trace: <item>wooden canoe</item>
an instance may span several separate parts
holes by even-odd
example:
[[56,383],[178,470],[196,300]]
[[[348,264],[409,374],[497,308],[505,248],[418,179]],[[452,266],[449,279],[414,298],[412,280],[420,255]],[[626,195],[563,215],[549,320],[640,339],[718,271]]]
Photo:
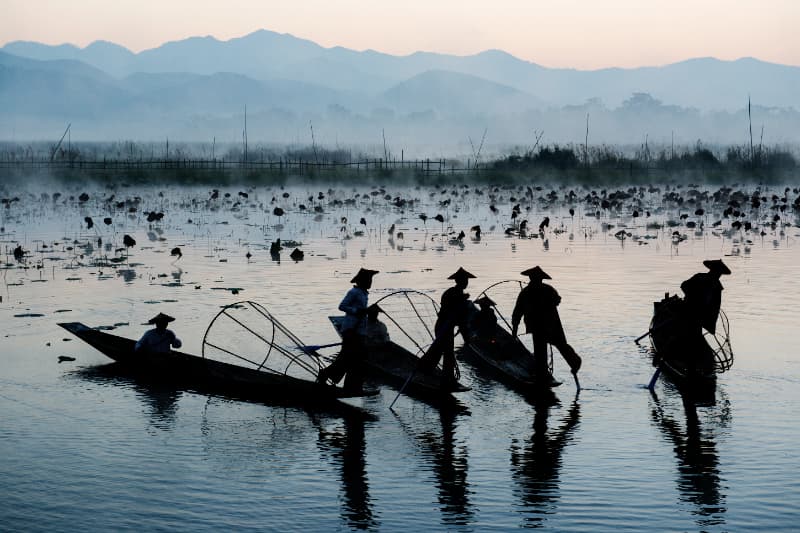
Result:
[[520,340],[512,336],[509,332],[497,324],[494,334],[490,338],[476,333],[472,333],[463,353],[473,355],[472,361],[478,364],[474,366],[490,371],[494,378],[516,391],[526,394],[532,394],[539,390],[547,390],[561,384],[548,372],[543,380],[539,380],[534,368],[533,356]]
[[[472,389],[460,383],[448,390],[442,390],[442,375],[441,370],[437,368],[431,371],[424,371],[418,368],[419,357],[394,342],[390,341],[379,345],[368,345],[368,353],[364,360],[365,370],[370,377],[398,390],[404,386],[410,375],[412,376],[404,391],[410,396],[416,396],[423,400],[434,399],[453,399],[451,392],[464,392]],[[331,316],[329,319],[340,336],[341,332],[340,327],[344,316]]]
[[344,406],[338,399],[352,396],[339,387],[328,386],[272,371],[252,369],[181,352],[158,353],[134,352],[135,341],[93,329],[79,322],[57,324],[127,369],[141,375],[196,386],[251,399],[275,400],[281,403],[289,403],[301,406],[312,405],[322,405],[334,401]]

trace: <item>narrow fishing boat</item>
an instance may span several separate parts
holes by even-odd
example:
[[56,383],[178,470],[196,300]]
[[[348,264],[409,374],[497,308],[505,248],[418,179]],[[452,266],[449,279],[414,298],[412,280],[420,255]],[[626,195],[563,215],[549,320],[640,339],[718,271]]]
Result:
[[[317,359],[300,350],[301,342],[263,307],[254,302],[240,302],[224,307],[208,327],[203,340],[203,355],[199,356],[176,351],[165,353],[136,352],[134,348],[137,341],[93,329],[79,322],[63,323],[59,325],[102,353],[133,371],[142,375],[174,380],[181,383],[191,383],[250,398],[276,399],[301,405],[321,404],[352,396],[341,388],[314,383],[320,365]],[[362,395],[376,394],[374,390]]]
[[490,337],[473,334],[465,348],[475,356],[472,360],[481,368],[491,371],[495,378],[511,388],[525,394],[532,393],[543,387],[548,388],[562,385],[549,373],[541,383],[535,372],[532,354],[519,338],[513,337],[510,332],[498,324],[494,329],[494,334]]
[[[418,367],[419,359],[434,339],[433,328],[438,307],[431,297],[421,292],[410,290],[401,290],[387,295],[376,302],[386,320],[384,338],[366,338],[367,354],[364,363],[369,376],[397,389],[424,400],[455,401],[451,393],[467,391],[471,388],[459,383],[447,390],[442,389],[442,373],[440,369],[424,370]],[[341,324],[344,316],[331,316],[329,319],[337,332],[341,336]]]
[[478,324],[479,311],[475,304],[471,304],[470,330],[468,334],[469,341],[462,353],[473,356],[468,359],[477,368],[491,373],[492,377],[516,391],[526,395],[549,391],[553,387],[560,385],[550,372],[540,380],[536,374],[533,362],[533,355],[520,339],[510,334],[511,326],[506,318],[510,313],[517,295],[524,285],[523,281],[513,280],[505,280],[492,285],[480,294],[476,302],[488,297],[498,321],[487,328]]
[[676,295],[669,296],[668,292],[660,302],[654,302],[654,313],[650,324],[649,335],[653,352],[653,364],[664,371],[678,387],[699,390],[714,390],[718,373],[724,373],[732,367],[733,357],[729,333],[729,323],[724,311],[720,310],[716,335],[704,330],[702,336],[688,335],[684,300]]

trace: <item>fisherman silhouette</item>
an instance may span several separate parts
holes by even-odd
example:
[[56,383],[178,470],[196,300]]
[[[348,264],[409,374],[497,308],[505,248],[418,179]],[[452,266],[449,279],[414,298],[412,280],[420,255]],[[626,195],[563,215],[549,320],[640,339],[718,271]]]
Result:
[[685,335],[684,339],[686,350],[681,350],[687,358],[686,362],[691,369],[705,371],[713,371],[714,359],[714,353],[704,338],[703,328],[713,335],[716,331],[716,325],[721,306],[721,296],[723,288],[719,278],[723,275],[730,275],[732,271],[720,260],[707,260],[702,262],[710,271],[702,273],[697,273],[682,283],[681,288],[685,295],[682,316]]
[[709,272],[695,274],[681,284],[681,288],[685,295],[686,309],[696,327],[705,329],[713,334],[716,330],[716,323],[719,315],[721,304],[721,295],[723,288],[719,278],[723,275],[730,275],[732,271],[720,260],[707,260],[702,263],[708,268]]
[[547,367],[547,345],[550,344],[556,347],[570,367],[572,373],[577,375],[583,361],[567,342],[557,309],[561,299],[557,292],[552,286],[542,283],[543,279],[553,279],[538,266],[520,273],[529,277],[529,284],[523,288],[518,297],[512,316],[512,335],[516,337],[520,320],[524,318],[527,332],[532,334],[534,351],[534,365],[536,373],[542,379],[549,379],[549,373]]
[[448,289],[442,294],[440,308],[435,326],[435,338],[428,350],[421,358],[419,363],[421,368],[431,370],[443,359],[442,368],[443,387],[449,389],[455,386],[460,375],[456,362],[454,351],[454,329],[458,326],[465,342],[469,342],[467,333],[468,329],[466,322],[468,317],[469,294],[464,292],[470,280],[476,277],[461,267],[457,271],[447,278],[455,281],[455,286]]
[[324,383],[329,379],[336,384],[346,375],[344,389],[349,392],[358,393],[362,392],[363,378],[362,360],[365,352],[364,334],[368,304],[368,291],[372,285],[372,278],[378,271],[361,268],[351,281],[354,285],[346,294],[339,306],[339,310],[345,312],[345,317],[341,323],[342,347],[334,362],[319,372],[317,379],[317,383]]
[[178,339],[172,330],[167,329],[167,324],[175,320],[174,318],[162,313],[160,313],[148,321],[148,324],[152,324],[156,326],[155,328],[147,331],[135,345],[135,352],[168,353],[171,351],[171,347],[178,348],[182,347],[182,342]]
[[367,309],[367,318],[364,333],[364,338],[365,346],[369,348],[383,345],[390,341],[390,337],[386,325],[377,318],[382,309],[376,304],[372,304]]

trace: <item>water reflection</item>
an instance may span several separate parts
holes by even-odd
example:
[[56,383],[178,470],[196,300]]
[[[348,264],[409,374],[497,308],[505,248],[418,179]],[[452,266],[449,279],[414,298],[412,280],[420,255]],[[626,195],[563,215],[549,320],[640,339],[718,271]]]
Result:
[[122,366],[118,362],[79,370],[75,373],[81,378],[91,382],[116,385],[120,385],[134,391],[147,409],[146,414],[150,423],[154,428],[163,429],[170,429],[175,425],[178,403],[183,392],[173,385],[154,380],[138,379],[126,372]]
[[[681,428],[676,419],[669,415],[659,399],[653,391],[652,396],[651,419],[667,441],[672,444],[678,464],[678,475],[676,479],[680,501],[695,506],[692,514],[697,515],[696,522],[699,529],[724,524],[725,502],[725,496],[721,490],[721,480],[718,455],[711,427],[704,431],[701,427],[697,412],[697,405],[691,397],[681,396],[681,401],[686,418],[685,428]],[[727,411],[722,419],[723,423],[727,420]]]
[[129,284],[135,281],[137,277],[137,272],[131,268],[125,269],[117,269],[117,276],[122,277],[125,283]]
[[135,383],[134,389],[138,396],[149,409],[148,413],[151,424],[158,429],[171,429],[174,425],[176,418],[178,403],[182,393],[162,384],[149,384]]
[[562,453],[572,439],[572,434],[578,424],[580,417],[580,405],[576,397],[557,429],[548,430],[549,410],[554,406],[552,402],[540,402],[535,405],[535,413],[533,427],[534,433],[523,447],[516,442],[512,442],[511,453],[512,477],[519,487],[515,492],[521,501],[525,515],[525,527],[545,527],[548,515],[555,514],[560,493],[559,478],[562,462]]
[[182,280],[183,271],[180,267],[176,267],[176,270],[171,271],[171,275],[174,281],[174,283],[180,284]]
[[366,444],[364,419],[356,417],[344,417],[343,429],[330,431],[320,427],[319,432],[319,442],[321,447],[330,451],[334,463],[338,465],[342,486],[342,500],[341,517],[349,528],[369,530],[376,529],[379,524],[374,517],[366,470],[367,465],[365,455]]
[[460,410],[443,408],[439,410],[441,426],[441,433],[427,432],[417,435],[416,439],[421,447],[423,457],[429,462],[435,477],[438,491],[438,499],[442,514],[442,522],[447,526],[466,525],[472,522],[474,513],[470,499],[469,485],[467,480],[468,462],[467,447],[463,444],[458,444],[455,437],[457,426],[456,421]]
[[174,405],[184,392],[274,407],[287,407],[313,415],[322,414],[330,416],[360,418],[364,420],[374,420],[375,416],[357,406],[333,400],[325,405],[314,403],[306,405],[299,404],[295,399],[276,396],[257,389],[244,389],[187,375],[182,377],[173,375],[165,376],[154,375],[145,370],[128,367],[117,362],[78,370],[68,374],[92,382],[124,387],[135,391],[145,399],[145,403],[152,408],[150,412],[153,425],[161,427],[165,422],[172,423],[175,417],[175,409]]

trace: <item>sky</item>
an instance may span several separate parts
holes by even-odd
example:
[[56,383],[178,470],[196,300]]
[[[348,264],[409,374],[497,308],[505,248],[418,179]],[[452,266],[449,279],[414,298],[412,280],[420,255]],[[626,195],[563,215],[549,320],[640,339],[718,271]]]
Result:
[[422,51],[467,55],[494,48],[545,66],[584,69],[662,65],[696,57],[713,57],[728,60],[751,56],[765,61],[800,66],[800,36],[796,33],[800,17],[800,0],[401,0],[0,0],[0,45],[19,39],[54,44],[70,43],[82,47],[98,39],[118,43],[136,52],[186,37],[211,35],[222,41],[265,29],[308,39],[327,47],[338,46],[359,50],[369,49],[399,55]]

